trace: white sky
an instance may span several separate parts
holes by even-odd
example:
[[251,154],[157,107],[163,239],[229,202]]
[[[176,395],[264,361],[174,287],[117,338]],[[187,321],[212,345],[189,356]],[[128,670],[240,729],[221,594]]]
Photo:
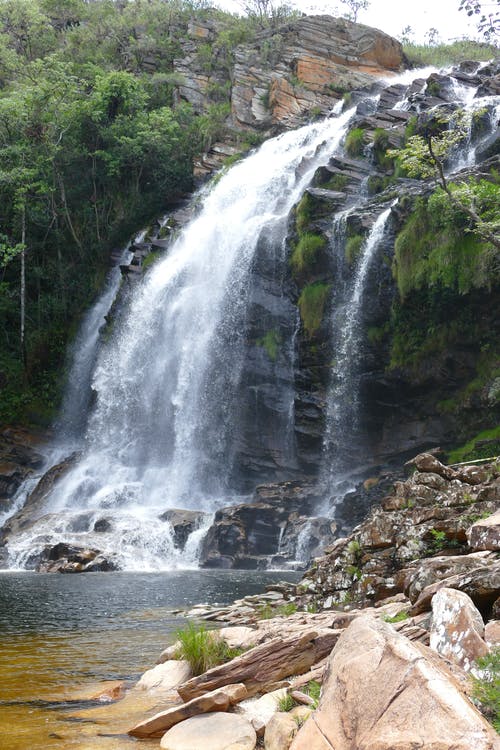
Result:
[[[423,42],[427,31],[431,28],[437,28],[442,42],[461,37],[478,38],[474,17],[470,20],[464,11],[459,11],[459,0],[371,0],[368,10],[359,12],[358,22],[380,29],[393,36],[398,37],[405,26],[412,26],[416,42]],[[336,0],[290,0],[291,5],[304,12],[328,13],[332,15],[341,15],[345,7]],[[222,8],[236,12],[240,11],[237,0],[215,0],[215,4]],[[340,13],[334,12],[340,7]]]

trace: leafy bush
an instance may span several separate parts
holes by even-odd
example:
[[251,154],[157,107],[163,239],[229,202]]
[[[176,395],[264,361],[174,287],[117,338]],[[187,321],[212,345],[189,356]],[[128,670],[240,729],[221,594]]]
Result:
[[479,702],[481,710],[499,734],[500,732],[500,648],[497,648],[489,654],[477,660],[477,665],[482,671],[482,677],[472,677],[473,687],[473,696],[475,700]]
[[186,628],[176,631],[176,637],[180,644],[176,653],[176,658],[186,660],[189,664],[194,676],[199,675],[213,667],[226,662],[239,655],[242,651],[235,649],[231,649],[215,630],[210,631],[206,629],[204,625],[196,625],[190,622]]

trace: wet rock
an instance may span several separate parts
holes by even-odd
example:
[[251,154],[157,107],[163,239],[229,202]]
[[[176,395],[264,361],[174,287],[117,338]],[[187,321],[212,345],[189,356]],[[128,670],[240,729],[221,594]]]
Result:
[[173,530],[175,546],[180,549],[184,549],[187,540],[191,533],[199,528],[208,516],[208,514],[199,511],[195,511],[174,509],[169,509],[159,516],[160,520],[165,521],[171,524]]
[[488,648],[483,638],[484,634],[484,623],[480,613],[474,605],[470,597],[461,591],[445,588],[439,590],[432,599],[432,618],[430,636],[430,646],[442,656],[455,662],[465,670],[469,672],[476,659],[488,653]]

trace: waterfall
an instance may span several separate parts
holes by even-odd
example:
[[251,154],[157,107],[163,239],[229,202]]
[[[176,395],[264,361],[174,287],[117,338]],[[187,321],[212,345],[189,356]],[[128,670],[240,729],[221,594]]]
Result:
[[[233,480],[238,459],[236,445],[242,442],[241,395],[246,387],[247,414],[258,413],[259,386],[245,379],[253,306],[258,308],[269,289],[254,290],[256,264],[264,261],[268,272],[279,269],[272,281],[283,290],[289,277],[287,236],[288,218],[319,166],[342,154],[342,143],[356,110],[340,114],[334,117],[276,137],[214,180],[193,199],[198,211],[161,258],[127,294],[120,311],[120,323],[104,342],[98,334],[113,304],[120,282],[119,269],[113,269],[101,297],[85,317],[73,351],[70,375],[50,466],[76,448],[79,456],[31,513],[30,524],[17,530],[7,541],[11,567],[29,567],[36,552],[59,541],[100,550],[123,569],[150,570],[197,566],[200,546],[216,510],[238,501]],[[362,172],[356,194],[347,194],[343,208],[333,219],[332,268],[330,384],[327,390],[320,483],[325,489],[325,501],[342,498],[350,487],[349,472],[362,452],[363,428],[358,385],[362,376],[363,308],[366,288],[377,251],[386,234],[391,210],[387,200],[374,211]],[[300,462],[294,454],[296,437],[294,376],[302,331],[291,291],[286,299],[291,317],[285,329],[271,330],[273,346],[279,342],[279,361],[269,368],[275,379],[264,395],[270,401],[280,401],[279,415],[266,427],[274,439],[271,447],[294,471]],[[373,223],[356,259],[346,263],[347,221],[355,211]],[[473,86],[456,85],[453,91],[471,114],[486,105],[492,130],[498,121],[499,97],[476,98]],[[160,520],[165,511],[182,508],[198,515],[183,550],[179,546],[172,520]],[[415,78],[426,77],[434,70],[411,71],[386,81],[390,86],[409,85],[413,96],[421,97],[426,81],[411,85]],[[305,560],[310,551],[311,523],[305,523],[297,537],[297,558]],[[420,111],[420,102],[404,95],[392,108],[399,116]],[[473,163],[475,146],[472,138],[453,162],[454,169]],[[380,113],[377,95],[362,101],[361,113],[375,121]],[[35,485],[31,478],[19,498]],[[400,94],[397,88],[388,95],[391,102]],[[257,357],[267,356],[261,343]],[[280,544],[285,530],[280,526]]]
[[[345,459],[343,449],[344,442],[350,443],[357,439],[360,419],[359,408],[360,345],[362,336],[362,300],[369,268],[379,245],[383,238],[394,201],[392,205],[380,213],[361,248],[355,271],[351,283],[346,285],[343,301],[337,305],[332,316],[333,355],[334,359],[331,369],[330,384],[327,400],[326,425],[323,443],[324,466],[323,471],[323,481],[328,487],[330,493],[343,495],[346,488],[342,472],[349,468]],[[335,220],[335,235],[340,249],[344,247],[345,232],[344,225],[346,213]]]
[[[235,166],[200,194],[201,210],[172,245],[166,257],[152,268],[135,291],[119,328],[99,350],[92,383],[97,402],[89,418],[81,457],[57,484],[37,513],[40,518],[32,527],[9,540],[9,553],[12,566],[25,566],[32,551],[63,539],[69,543],[96,547],[115,557],[120,567],[131,569],[162,569],[187,562],[175,548],[169,522],[160,523],[157,516],[167,508],[183,507],[209,512],[228,502],[231,450],[237,425],[232,423],[245,349],[245,325],[249,298],[252,264],[259,242],[281,254],[288,215],[310,181],[317,167],[325,163],[341,142],[354,110],[267,141],[260,149]],[[105,521],[106,532],[96,532],[96,522]]]

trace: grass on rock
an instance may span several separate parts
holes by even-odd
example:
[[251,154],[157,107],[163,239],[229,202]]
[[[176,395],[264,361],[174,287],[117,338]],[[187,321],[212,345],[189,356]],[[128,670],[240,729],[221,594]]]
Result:
[[186,628],[177,631],[176,636],[179,643],[175,658],[187,660],[194,676],[200,675],[209,669],[229,661],[241,654],[241,650],[230,648],[215,630],[208,630],[203,624],[199,625],[189,623]]

